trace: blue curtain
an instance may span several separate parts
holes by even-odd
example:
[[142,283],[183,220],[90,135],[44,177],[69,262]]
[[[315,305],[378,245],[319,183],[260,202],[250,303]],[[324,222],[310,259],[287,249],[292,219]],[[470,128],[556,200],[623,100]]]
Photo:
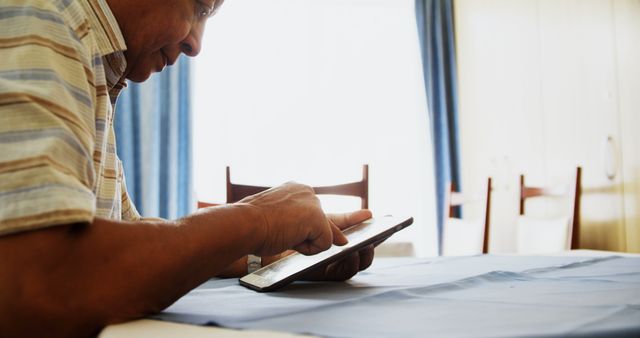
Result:
[[416,0],[416,14],[422,55],[424,78],[427,95],[432,139],[434,154],[438,224],[438,234],[439,252],[442,253],[442,231],[444,212],[445,187],[447,182],[452,182],[455,186],[460,187],[458,134],[457,127],[457,87],[456,58],[452,0]]
[[128,88],[124,89],[119,98],[116,109],[115,124],[118,154],[123,163],[129,194],[141,215],[145,217],[158,217],[174,219],[192,212],[191,143],[190,74],[189,59],[181,57],[177,64],[153,76],[142,84],[129,83]]

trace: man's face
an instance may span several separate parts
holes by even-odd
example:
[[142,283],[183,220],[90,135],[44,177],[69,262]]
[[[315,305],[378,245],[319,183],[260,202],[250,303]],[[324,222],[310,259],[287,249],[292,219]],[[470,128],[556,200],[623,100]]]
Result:
[[140,1],[131,2],[131,13],[124,13],[126,20],[118,20],[127,44],[127,49],[124,53],[127,61],[126,77],[135,82],[141,82],[147,79],[152,73],[161,71],[168,65],[174,64],[181,53],[194,57],[200,52],[202,36],[207,19],[212,16],[224,0],[152,0]]

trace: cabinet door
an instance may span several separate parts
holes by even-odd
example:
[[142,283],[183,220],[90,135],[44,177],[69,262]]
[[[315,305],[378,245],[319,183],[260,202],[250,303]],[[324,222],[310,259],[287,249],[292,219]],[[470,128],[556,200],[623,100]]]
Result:
[[622,133],[622,155],[621,160],[618,164],[622,169],[624,196],[624,207],[626,223],[626,250],[632,252],[640,252],[640,134],[638,130],[640,126],[640,0],[616,0],[614,4],[614,11],[617,49],[618,79],[621,127]]
[[543,110],[545,125],[544,139],[548,180],[559,181],[567,169],[579,165],[583,167],[580,247],[604,250],[624,250],[626,245],[623,207],[622,182],[619,169],[611,167],[609,159],[617,152],[620,138],[616,58],[616,42],[613,6],[614,1],[590,0],[539,0],[540,10],[542,92]]
[[[582,247],[605,250],[626,250],[628,240],[638,243],[638,197],[628,197],[631,188],[638,189],[638,140],[633,128],[639,127],[638,52],[638,8],[640,0],[533,0],[527,1],[495,0],[487,1],[457,0],[455,4],[460,96],[460,131],[464,190],[471,190],[488,175],[494,176],[494,200],[492,214],[492,249],[498,246],[497,252],[510,250],[517,211],[517,174],[524,173],[531,184],[553,184],[569,180],[577,165],[583,166]],[[559,213],[564,206],[552,201],[531,201],[526,209],[537,215],[550,216]],[[623,145],[624,163],[613,164]],[[627,202],[627,224],[636,224],[625,227],[625,204],[623,200],[623,186]],[[628,161],[635,161],[635,167],[628,167]]]

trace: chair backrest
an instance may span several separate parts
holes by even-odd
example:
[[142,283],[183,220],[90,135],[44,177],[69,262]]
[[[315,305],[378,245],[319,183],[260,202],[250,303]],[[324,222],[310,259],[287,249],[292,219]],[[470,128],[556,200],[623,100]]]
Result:
[[[368,165],[364,164],[362,172],[362,179],[359,181],[346,183],[337,185],[312,187],[317,195],[338,195],[359,197],[361,200],[361,209],[367,209],[369,200],[368,195],[368,184],[369,182]],[[261,192],[270,188],[266,186],[258,186],[233,183],[231,180],[231,171],[229,166],[226,166],[227,203],[234,203],[248,196]]]
[[[487,180],[485,189],[479,194],[462,193],[454,190],[456,190],[453,184],[449,183],[446,190],[445,205],[443,225],[443,254],[448,255],[452,255],[489,253],[490,223],[491,195],[492,191],[492,180],[489,176]],[[456,209],[471,203],[482,203],[482,215],[479,220],[472,221],[457,217]]]
[[[519,231],[522,226],[534,229],[538,227],[541,232],[545,231],[551,234],[559,234],[558,227],[567,227],[565,243],[566,242],[565,248],[578,249],[580,244],[580,202],[582,189],[581,184],[582,168],[577,166],[574,178],[571,183],[557,186],[548,187],[526,186],[524,174],[520,176],[519,213],[521,216],[518,221]],[[546,223],[541,220],[532,220],[525,217],[525,204],[526,200],[538,197],[549,197],[570,198],[570,209],[567,215],[559,218],[549,219]],[[526,240],[526,238],[519,239],[519,242]],[[550,239],[552,242],[556,239]],[[547,244],[546,247],[551,247]]]

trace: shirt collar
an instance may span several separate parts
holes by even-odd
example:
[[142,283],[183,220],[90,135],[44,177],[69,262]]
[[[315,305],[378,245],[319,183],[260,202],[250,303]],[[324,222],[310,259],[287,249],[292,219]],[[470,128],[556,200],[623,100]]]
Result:
[[80,2],[87,12],[90,23],[94,31],[95,37],[99,50],[102,55],[107,55],[118,51],[122,51],[126,50],[126,46],[124,38],[117,22],[110,8],[105,0],[84,0]]
[[123,79],[126,66],[126,60],[124,56],[123,51],[127,49],[125,41],[116,19],[105,0],[82,0],[78,2],[85,8],[91,27],[94,31],[94,35],[99,53],[103,58],[104,69],[108,87],[111,89],[118,84],[126,86]]

